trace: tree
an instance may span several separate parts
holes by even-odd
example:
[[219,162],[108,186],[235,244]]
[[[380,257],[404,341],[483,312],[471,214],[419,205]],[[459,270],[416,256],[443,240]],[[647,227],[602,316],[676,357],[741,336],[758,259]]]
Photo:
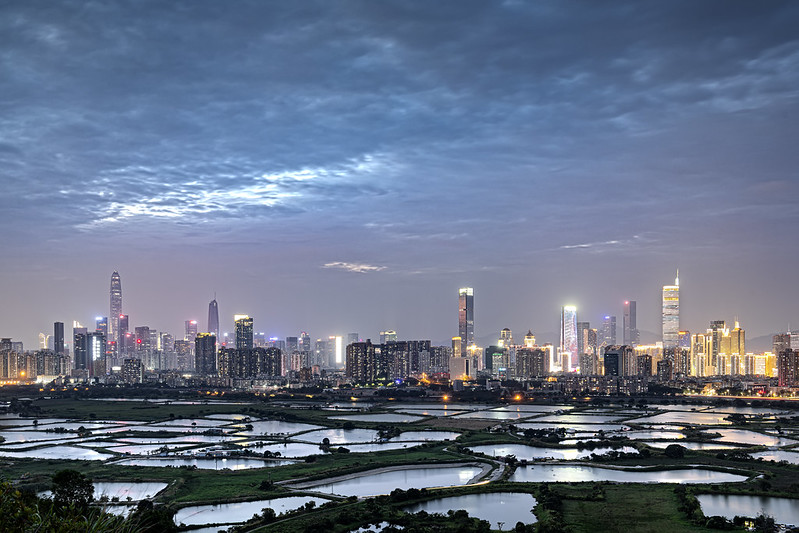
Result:
[[683,458],[685,453],[686,448],[680,445],[676,444],[671,444],[665,448],[664,452],[667,457],[675,459]]
[[53,496],[54,503],[59,506],[65,506],[73,502],[78,508],[86,508],[90,502],[94,501],[94,487],[91,480],[76,470],[66,469],[58,472],[53,476],[52,481],[51,489]]

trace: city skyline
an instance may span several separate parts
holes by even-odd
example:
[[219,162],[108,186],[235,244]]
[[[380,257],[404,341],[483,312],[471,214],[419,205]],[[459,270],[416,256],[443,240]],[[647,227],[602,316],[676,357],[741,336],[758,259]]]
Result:
[[498,335],[501,328],[557,335],[560,307],[575,304],[581,319],[597,327],[604,316],[623,317],[623,301],[637,302],[637,330],[661,335],[661,285],[681,268],[680,328],[704,330],[710,321],[737,317],[752,338],[799,327],[796,230],[799,225],[798,122],[794,119],[799,103],[799,5],[793,2],[611,3],[438,2],[432,5],[385,2],[310,2],[295,6],[245,1],[224,9],[216,2],[197,0],[188,11],[175,4],[41,4],[11,0],[0,7],[5,76],[0,81],[0,183],[0,248],[0,336],[20,339],[29,347],[56,322],[93,324],[94,316],[108,316],[111,337],[118,327],[108,301],[108,274],[116,270],[124,277],[124,310],[132,326],[145,325],[180,336],[185,320],[197,320],[203,329],[210,299],[219,294],[220,329],[230,331],[232,314],[248,312],[259,330],[284,336],[306,330],[314,336],[396,330],[401,337],[446,340],[455,334],[453,292],[471,286],[478,295],[475,336]]

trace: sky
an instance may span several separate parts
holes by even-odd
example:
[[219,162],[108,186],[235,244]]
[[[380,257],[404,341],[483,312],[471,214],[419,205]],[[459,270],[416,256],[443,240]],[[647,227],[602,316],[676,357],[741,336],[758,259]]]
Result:
[[596,327],[605,313],[621,317],[623,300],[637,300],[639,329],[660,335],[660,291],[680,270],[682,328],[702,332],[712,319],[739,320],[750,338],[799,326],[799,148],[799,3],[790,1],[436,1],[85,1],[5,0],[0,9],[0,334],[35,348],[39,331],[52,332],[52,321],[91,323],[96,315],[108,315],[111,272],[121,272],[124,310],[132,323],[182,335],[184,320],[197,319],[205,327],[208,302],[217,295],[222,330],[231,330],[234,312],[254,316],[255,329],[280,338],[306,331],[314,338],[353,332],[376,340],[379,330],[395,329],[401,338],[444,342],[457,333],[457,290],[474,287],[476,337],[491,339],[507,326],[520,338],[529,328],[543,340],[555,341],[561,305],[577,304],[579,317]]

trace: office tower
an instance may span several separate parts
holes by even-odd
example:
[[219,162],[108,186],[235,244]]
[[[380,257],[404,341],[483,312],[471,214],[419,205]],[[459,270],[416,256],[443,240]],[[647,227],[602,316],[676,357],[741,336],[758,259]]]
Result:
[[347,337],[347,344],[349,344],[359,342],[359,338],[358,333],[349,333]]
[[88,377],[91,370],[91,360],[89,359],[87,334],[86,328],[79,327],[77,328],[73,327],[73,362],[75,370],[82,371],[85,377]]
[[329,336],[328,340],[329,360],[333,368],[343,368],[345,364],[345,349],[342,336]]
[[568,305],[562,307],[560,330],[560,364],[562,372],[570,372],[575,369],[579,363],[578,352],[577,319],[577,307]]
[[96,327],[95,330],[102,333],[107,336],[108,334],[108,318],[99,316],[95,318]]
[[605,375],[616,376],[628,376],[635,375],[638,369],[637,358],[632,347],[623,345],[621,346],[608,346],[604,348],[604,371]]
[[636,305],[636,301],[624,301],[623,320],[623,344],[628,345],[635,346],[639,344],[640,335],[637,326]]
[[65,354],[64,331],[64,322],[54,322],[54,352],[58,354]]
[[195,339],[195,372],[202,375],[212,375],[217,373],[216,336],[212,333],[199,333]]
[[133,347],[128,345],[130,340],[132,343],[132,338],[129,334],[129,316],[122,314],[118,316],[118,327],[116,345],[116,351],[117,355],[122,355],[126,353],[129,348]]
[[300,351],[299,346],[299,341],[298,337],[286,337],[285,342],[286,346],[286,350],[290,353],[298,352]]
[[247,349],[251,349],[254,347],[253,324],[253,319],[247,315],[238,314],[234,316],[236,335],[236,343],[235,345],[237,350]]
[[215,298],[209,303],[208,318],[208,327],[207,331],[214,334],[217,339],[219,336],[219,317],[217,300]]
[[782,334],[777,334],[773,336],[773,342],[772,353],[778,354],[787,349],[791,349],[791,337],[790,333],[786,333]]
[[300,335],[299,342],[299,350],[306,354],[311,354],[311,339],[310,335],[303,331]]
[[386,330],[380,332],[380,344],[384,344],[388,342],[396,342],[398,339],[397,332],[393,330]]
[[663,348],[673,348],[677,347],[680,328],[679,311],[679,274],[678,274],[673,285],[664,285],[662,289],[662,340]]
[[603,322],[601,328],[601,337],[602,335],[601,344],[603,346],[613,346],[617,344],[617,337],[616,316],[607,315],[603,317]]
[[122,314],[122,289],[120,276],[118,272],[114,271],[111,277],[110,290],[110,311],[109,315],[110,321],[108,325],[108,339],[118,345],[120,344],[120,338],[123,334],[120,329],[119,321]]
[[459,288],[459,324],[458,335],[461,339],[461,353],[465,355],[467,346],[474,344],[474,305],[473,288]]
[[173,336],[170,334],[165,332],[161,332],[159,338],[158,343],[158,347],[161,351],[166,352],[174,352],[174,345],[175,341]]
[[452,338],[452,357],[463,357],[466,352],[462,350],[463,345],[461,336],[456,336]]
[[175,340],[174,345],[176,365],[176,368],[182,371],[191,372],[196,371],[195,360],[192,356],[195,346],[189,344],[189,342],[185,340]]
[[588,353],[588,332],[590,329],[590,322],[577,322],[577,333],[578,345],[577,349],[579,354]]
[[86,334],[86,355],[88,362],[88,366],[91,376],[102,376],[107,373],[106,362],[106,336],[100,331]]
[[185,333],[184,340],[186,340],[193,344],[198,332],[198,322],[195,320],[186,320],[185,323]]

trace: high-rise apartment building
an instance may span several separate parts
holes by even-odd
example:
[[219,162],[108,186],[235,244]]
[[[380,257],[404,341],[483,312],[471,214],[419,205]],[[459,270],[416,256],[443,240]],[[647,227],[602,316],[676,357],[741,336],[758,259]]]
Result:
[[772,354],[778,354],[785,350],[791,349],[791,333],[785,333],[783,334],[777,334],[773,336]]
[[577,307],[568,305],[562,307],[560,326],[560,364],[562,372],[570,372],[575,369],[579,363],[578,352],[577,313]]
[[468,287],[459,289],[459,323],[458,335],[461,339],[461,353],[465,354],[468,346],[474,343],[474,303],[473,288]]
[[777,363],[778,383],[780,387],[795,387],[799,382],[799,350],[784,349],[777,354]]
[[208,317],[208,327],[207,331],[214,334],[216,338],[219,338],[219,320],[218,303],[215,297],[209,304]]
[[637,314],[636,309],[637,305],[636,301],[629,300],[624,302],[623,317],[623,344],[634,346],[638,345],[640,341],[640,335],[637,326]]
[[110,291],[110,307],[108,329],[108,340],[114,342],[118,347],[121,334],[119,322],[122,314],[122,292],[121,279],[118,272],[114,271],[111,276]]
[[254,347],[253,324],[253,319],[247,315],[239,314],[234,316],[236,335],[236,350],[251,349]]
[[673,285],[664,285],[662,289],[662,338],[663,348],[677,348],[678,342],[680,327],[680,321],[679,314],[680,310],[679,301],[679,274],[678,274]]

